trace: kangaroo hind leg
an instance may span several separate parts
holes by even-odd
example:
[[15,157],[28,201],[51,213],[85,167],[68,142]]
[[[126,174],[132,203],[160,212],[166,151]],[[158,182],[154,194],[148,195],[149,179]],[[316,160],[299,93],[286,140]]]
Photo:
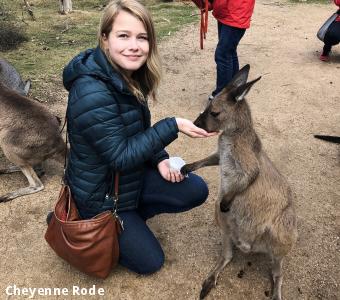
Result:
[[283,261],[282,257],[273,257],[272,266],[272,273],[273,287],[272,300],[282,300],[281,295],[282,277],[283,279],[282,270],[282,261]]
[[204,299],[208,294],[212,288],[216,286],[217,280],[220,273],[224,268],[231,260],[233,255],[232,248],[232,242],[231,238],[229,234],[223,233],[222,247],[220,256],[214,268],[209,274],[207,278],[204,282],[203,281],[202,288],[200,294],[200,299]]
[[44,189],[44,186],[37,175],[34,170],[31,166],[26,165],[26,166],[19,167],[23,173],[26,177],[29,183],[29,187],[21,188],[15,191],[8,193],[4,195],[0,196],[0,202],[6,202],[21,196],[30,194],[35,193]]

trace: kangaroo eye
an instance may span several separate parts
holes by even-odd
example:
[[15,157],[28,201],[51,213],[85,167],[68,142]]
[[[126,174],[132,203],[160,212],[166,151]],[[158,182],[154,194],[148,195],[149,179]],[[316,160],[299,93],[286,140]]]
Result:
[[212,117],[216,117],[221,113],[219,112],[210,112],[210,114]]

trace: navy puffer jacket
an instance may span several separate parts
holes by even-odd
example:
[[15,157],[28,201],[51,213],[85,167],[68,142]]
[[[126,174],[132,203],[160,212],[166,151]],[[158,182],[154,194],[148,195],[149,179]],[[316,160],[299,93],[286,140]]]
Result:
[[99,213],[113,207],[112,198],[105,199],[105,195],[110,192],[115,172],[119,171],[119,198],[118,211],[130,210],[137,208],[145,168],[148,164],[155,167],[158,163],[169,157],[164,148],[177,138],[178,128],[175,118],[166,118],[151,126],[150,121],[150,112],[147,106],[140,103],[128,89],[124,80],[110,65],[101,49],[97,47],[96,49],[90,49],[78,55],[65,67],[63,75],[64,86],[69,92],[67,115],[70,150],[66,172],[66,178],[82,218],[90,218]]

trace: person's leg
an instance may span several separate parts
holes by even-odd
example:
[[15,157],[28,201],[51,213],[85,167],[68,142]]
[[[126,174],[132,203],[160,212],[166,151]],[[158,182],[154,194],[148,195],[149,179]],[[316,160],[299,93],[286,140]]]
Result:
[[200,205],[208,198],[208,189],[206,184],[202,178],[192,173],[186,178],[182,182],[174,183],[164,180],[156,169],[147,169],[144,179],[142,192],[140,197],[140,201],[138,211],[142,218],[146,220],[160,213],[170,213],[183,212]]
[[245,32],[245,29],[238,28],[219,23],[219,40],[215,52],[215,58],[217,74],[216,83],[216,88],[212,94],[214,96],[218,94],[231,80],[236,72],[238,71],[239,67],[237,52],[237,47],[239,43]]
[[119,237],[119,243],[120,251],[119,264],[138,274],[150,274],[159,270],[162,266],[164,262],[164,253],[159,243],[156,238],[148,227],[145,222],[136,211],[129,211],[125,212],[119,212],[119,216],[123,221],[124,229]]
[[325,43],[329,44],[332,46],[339,44],[340,40],[340,22],[336,22],[334,21],[330,26],[325,35],[324,42],[325,40]]
[[323,49],[322,53],[320,57],[321,60],[326,60],[328,57],[332,47],[332,45],[328,43],[325,43]]
[[324,45],[322,54],[320,55],[320,59],[324,61],[327,61],[329,57],[329,55],[331,51],[332,46],[339,44],[340,40],[340,22],[333,22],[330,26],[328,30],[325,35],[324,40]]
[[221,29],[221,25],[223,24],[217,21],[218,36],[218,41],[220,39]]

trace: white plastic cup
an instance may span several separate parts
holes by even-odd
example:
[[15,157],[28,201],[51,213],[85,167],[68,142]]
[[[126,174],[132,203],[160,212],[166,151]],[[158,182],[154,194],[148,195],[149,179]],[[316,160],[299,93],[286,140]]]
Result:
[[180,169],[186,164],[184,160],[180,157],[171,157],[169,158],[170,170],[175,171],[181,172],[180,171]]

